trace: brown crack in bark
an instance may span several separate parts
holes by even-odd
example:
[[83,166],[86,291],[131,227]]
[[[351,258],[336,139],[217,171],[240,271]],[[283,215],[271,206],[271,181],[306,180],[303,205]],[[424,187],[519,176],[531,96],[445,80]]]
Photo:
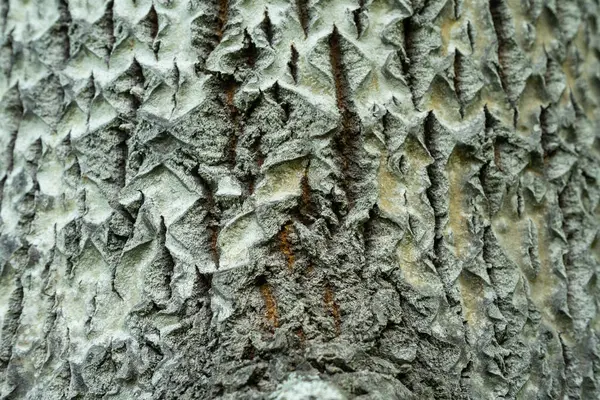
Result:
[[217,23],[217,28],[216,30],[218,43],[220,43],[223,37],[225,28],[228,20],[229,8],[229,0],[218,0]]
[[279,327],[279,319],[276,300],[270,285],[269,285],[264,278],[259,281],[259,289],[265,305],[265,318],[273,328]]
[[336,102],[341,118],[341,125],[338,133],[333,140],[341,162],[342,178],[341,183],[347,198],[348,206],[350,209],[354,206],[355,196],[349,183],[357,179],[353,172],[360,174],[359,170],[354,171],[351,165],[357,157],[360,144],[360,132],[361,126],[360,119],[354,109],[354,105],[352,101],[343,58],[342,49],[341,37],[335,25],[328,39],[330,51],[329,55],[335,89]]
[[305,39],[308,35],[309,12],[308,5],[310,0],[295,0],[299,19],[301,27],[304,33]]
[[289,221],[283,225],[278,234],[278,238],[280,243],[280,249],[286,259],[287,267],[290,272],[293,271],[294,267],[295,258],[294,254],[290,240],[290,235],[293,231],[293,225],[291,221]]
[[334,297],[334,292],[330,284],[325,287],[324,298],[324,302],[328,311],[333,318],[336,335],[340,336],[341,330],[341,319],[340,308]]

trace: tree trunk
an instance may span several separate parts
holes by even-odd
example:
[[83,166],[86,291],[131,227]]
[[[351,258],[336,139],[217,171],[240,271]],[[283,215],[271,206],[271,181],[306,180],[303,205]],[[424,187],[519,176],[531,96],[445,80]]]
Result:
[[121,0],[1,0],[0,101],[0,399],[333,399],[600,399],[599,239],[600,163],[600,7],[597,0]]

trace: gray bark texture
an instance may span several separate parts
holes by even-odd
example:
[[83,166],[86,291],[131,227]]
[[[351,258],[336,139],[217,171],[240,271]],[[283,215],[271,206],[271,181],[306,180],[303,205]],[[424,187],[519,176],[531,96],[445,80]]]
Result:
[[600,399],[600,183],[600,3],[595,0],[0,0],[0,399],[515,399]]

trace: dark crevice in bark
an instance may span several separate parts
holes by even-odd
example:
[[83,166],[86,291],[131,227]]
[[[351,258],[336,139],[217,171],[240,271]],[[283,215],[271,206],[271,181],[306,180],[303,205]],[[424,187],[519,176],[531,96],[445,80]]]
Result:
[[274,36],[273,27],[269,14],[268,10],[265,10],[264,15],[263,21],[261,23],[261,28],[265,34],[266,37],[268,42],[272,47],[273,43],[273,38]]
[[565,234],[567,247],[567,252],[562,256],[566,274],[567,289],[567,305],[569,313],[575,321],[580,311],[573,306],[578,303],[576,299],[577,295],[581,295],[585,291],[578,279],[581,273],[582,267],[582,261],[579,259],[585,259],[585,252],[587,248],[581,246],[582,237],[586,229],[581,227],[584,227],[585,216],[582,212],[580,206],[580,184],[577,179],[577,170],[575,165],[569,173],[569,177],[564,188],[558,194],[558,201],[560,209],[562,213],[562,229]]
[[[239,109],[235,103],[235,96],[240,84],[235,76],[228,74],[222,74],[218,73],[213,75],[216,79],[217,83],[220,87],[220,94],[219,98],[224,106],[229,115],[229,119],[233,127],[230,131],[227,143],[224,150],[225,152],[224,156],[230,171],[234,172],[239,178],[246,181],[246,191],[251,194],[254,190],[254,185],[256,177],[251,177],[245,180],[243,175],[247,175],[244,165],[238,165],[238,146],[248,145],[247,140],[240,141],[244,132],[244,127],[248,118],[254,111],[263,95],[261,93],[258,99],[254,100],[243,110]],[[241,56],[242,70],[253,69],[259,57],[259,51],[252,37],[246,28],[243,32],[243,46],[241,50],[238,54]],[[228,12],[228,2],[221,2],[220,13]],[[240,150],[248,150],[247,148],[241,149]],[[260,146],[259,142],[256,146]],[[243,161],[242,157],[239,161]]]
[[251,173],[248,179],[248,189],[250,196],[254,193],[258,177],[260,174],[260,169],[264,161],[264,155],[262,154],[261,145],[263,132],[259,130],[259,134],[254,140],[250,149],[253,154],[254,158],[256,161],[256,165],[259,172],[255,174]]
[[468,37],[471,50],[474,51],[475,37],[473,27],[471,21],[468,21],[467,24],[467,35]]
[[26,152],[25,159],[25,168],[29,173],[34,181],[34,185],[37,181],[37,174],[39,165],[39,161],[42,156],[42,142],[41,138],[38,138],[29,146]]
[[31,228],[31,224],[35,218],[36,208],[36,200],[40,192],[40,188],[38,180],[36,175],[37,171],[32,171],[31,176],[33,183],[32,188],[25,195],[21,200],[20,205],[22,207],[23,211],[20,212],[19,222],[19,226],[25,231],[23,232],[28,232]]
[[273,98],[275,101],[281,108],[284,114],[283,123],[287,123],[289,119],[291,111],[291,105],[287,102],[282,99],[281,92],[281,88],[277,80],[272,87]]
[[[495,274],[490,273],[491,270],[495,268],[503,268],[501,261],[498,258],[498,246],[492,227],[489,225],[484,227],[481,235],[482,249],[482,257],[489,275],[492,286],[495,287],[503,283],[497,280]],[[494,324],[494,336],[500,346],[508,342],[507,341],[515,336],[516,332],[509,329],[506,324],[502,330],[502,325],[498,324]],[[496,305],[503,315],[512,314],[513,310],[513,306],[504,298],[500,296],[494,299],[494,304]]]
[[223,37],[226,25],[228,20],[229,14],[229,0],[218,0],[217,23],[216,31],[217,37],[217,44],[220,43]]
[[140,24],[146,28],[149,33],[152,40],[155,41],[158,35],[159,29],[158,15],[155,8],[153,3],[149,11],[140,23]]
[[89,112],[93,101],[96,96],[96,89],[95,76],[93,72],[91,72],[84,89],[77,95],[78,99],[77,103],[86,113],[86,124],[89,126],[90,113]]
[[[58,313],[56,310],[58,304],[57,302],[56,293],[43,293],[46,297],[48,302],[48,306],[46,310],[46,318],[44,322],[43,330],[44,334],[44,342],[47,347],[50,341],[48,337],[51,333],[56,327],[56,323],[58,319]],[[45,361],[42,367],[43,368],[47,367],[49,363],[52,359],[52,357],[48,357]],[[47,355],[51,355],[50,351],[48,351]]]
[[556,132],[556,122],[551,113],[551,107],[550,105],[546,107],[541,107],[540,118],[540,124],[541,134],[540,138],[541,144],[544,154],[543,153],[544,160],[547,160],[555,154],[560,145],[560,140]]
[[504,168],[501,157],[502,153],[502,147],[507,145],[508,143],[507,139],[503,137],[499,136],[496,136],[493,141],[494,161],[494,163],[496,167],[500,172],[504,172]]
[[0,368],[4,369],[10,360],[15,346],[16,333],[20,324],[20,321],[23,309],[24,290],[20,278],[16,278],[15,287],[8,300],[8,308],[3,320],[2,331],[0,346]]
[[309,0],[295,0],[298,15],[301,26],[304,33],[305,39],[308,34],[309,14]]
[[358,0],[359,8],[356,9],[352,12],[353,16],[353,20],[357,30],[357,39],[360,38],[363,32],[362,15],[365,10],[365,0]]
[[539,273],[541,266],[541,262],[539,258],[539,254],[537,246],[533,246],[529,245],[528,247],[527,245],[527,253],[533,272],[530,277],[530,279],[536,279]]
[[[482,165],[478,172],[478,178],[480,182],[481,186],[487,199],[490,195],[490,191],[489,187],[490,183],[490,178],[489,180],[491,165],[491,161],[487,161],[486,163]],[[491,207],[489,203],[489,198],[486,205],[487,203],[487,212],[489,218],[492,213]]]
[[109,0],[106,6],[105,14],[102,22],[106,31],[108,39],[106,46],[108,52],[107,59],[107,65],[110,58],[110,54],[111,54],[115,44],[116,40],[114,33],[114,0]]
[[404,41],[403,45],[404,49],[403,54],[401,54],[401,64],[403,73],[409,89],[411,93],[411,99],[415,108],[417,103],[414,92],[414,86],[415,79],[411,71],[411,60],[414,56],[415,51],[414,46],[414,35],[416,27],[412,17],[408,17],[402,21],[403,27],[403,37]]
[[171,110],[171,115],[174,115],[173,114],[177,108],[178,104],[177,94],[178,94],[179,89],[180,73],[179,68],[177,64],[177,60],[175,58],[174,60],[173,71],[173,75],[175,87],[172,97],[173,106]]
[[456,94],[458,98],[460,107],[459,111],[462,119],[464,116],[465,100],[463,94],[464,94],[463,89],[463,76],[465,73],[464,62],[462,53],[456,48],[454,56],[454,86]]
[[[134,57],[131,65],[129,70],[135,82],[133,86],[139,86],[142,92],[145,88],[145,78],[142,67],[139,63],[137,59]],[[131,93],[132,105],[135,116],[142,103],[143,99],[143,93],[136,91]],[[133,89],[133,87],[129,90]]]
[[301,348],[304,348],[306,343],[306,335],[303,328],[301,327],[300,327],[296,329],[295,332],[299,340],[299,344]]
[[354,105],[352,101],[343,58],[342,49],[341,36],[334,25],[332,33],[329,37],[330,59],[334,81],[337,107],[341,115],[341,126],[338,133],[333,140],[337,151],[341,159],[342,180],[341,181],[342,188],[346,194],[349,210],[354,206],[355,196],[353,189],[349,183],[358,181],[362,171],[353,166],[357,157],[361,142],[361,126],[360,119],[354,109]]
[[1,31],[4,35],[6,32],[6,27],[8,20],[8,15],[10,11],[10,0],[2,0],[0,4],[0,22],[2,25]]
[[74,265],[73,264],[73,259],[72,257],[68,257],[65,261],[65,275],[69,280],[73,279],[73,269]]
[[580,398],[581,390],[581,380],[577,379],[580,374],[575,355],[573,353],[573,349],[568,346],[563,338],[563,335],[560,333],[558,334],[562,352],[562,356],[565,366],[565,386],[563,386],[563,391],[564,397],[576,399],[576,398]]
[[52,265],[55,261],[55,257],[57,244],[57,228],[56,223],[53,225],[54,239],[54,243],[48,252],[47,260],[44,264],[41,272],[40,277],[43,283],[42,286],[42,293],[47,296],[52,296],[52,294],[47,292],[47,289],[49,289],[49,285],[50,275]]
[[469,360],[463,368],[460,373],[461,381],[461,386],[465,392],[468,392],[471,386],[471,375],[473,372],[473,364],[472,360]]
[[506,0],[489,0],[489,7],[497,39],[498,53],[499,73],[502,86],[510,101],[513,107],[517,99],[515,91],[513,74],[517,73],[515,63],[515,58],[513,54],[516,50],[516,44],[513,37],[513,30],[511,26],[512,17],[509,7],[506,3]]
[[432,110],[427,116],[424,122],[424,143],[429,153],[434,160],[427,168],[427,174],[430,181],[430,185],[425,192],[433,211],[435,221],[434,252],[436,267],[441,260],[441,247],[443,244],[443,220],[447,214],[446,206],[444,205],[446,194],[443,189],[443,182],[445,181],[444,172],[444,167],[441,159],[442,155],[439,148],[438,137],[438,133],[435,126],[436,118]]
[[483,230],[482,241],[482,256],[484,261],[488,264],[493,267],[495,263],[493,248],[493,246],[495,239],[493,231],[491,226],[485,226]]
[[70,58],[70,46],[71,48],[69,30],[72,23],[72,17],[69,8],[67,0],[59,0],[58,4],[58,8],[60,16],[59,19],[60,23],[59,34],[63,37],[64,43],[64,54],[63,56],[65,61]]
[[517,107],[513,107],[513,129],[517,129],[519,117],[519,111]]
[[299,54],[294,45],[295,44],[291,44],[290,48],[291,52],[290,61],[288,61],[287,65],[292,76],[294,83],[297,84],[298,82],[298,62]]
[[167,230],[163,216],[161,216],[159,228],[157,234],[157,254],[146,272],[147,276],[147,281],[150,285],[151,289],[149,293],[152,297],[155,303],[160,304],[164,308],[164,302],[168,301],[172,296],[171,283],[175,264],[171,254],[166,245],[166,234]]
[[242,52],[248,66],[254,67],[255,63],[258,58],[258,51],[256,46],[246,28],[244,31],[244,37],[243,41],[244,45]]
[[214,263],[217,269],[219,268],[220,253],[217,240],[220,232],[221,214],[218,206],[216,203],[214,196],[214,189],[205,178],[200,175],[199,170],[199,165],[196,165],[191,172],[192,176],[199,182],[206,192],[204,202],[204,207],[207,211],[206,222],[206,227],[209,240],[208,246]]
[[444,292],[439,294],[450,307],[458,307],[461,301],[453,290],[454,285],[449,276],[450,263],[449,258],[449,252],[445,245],[446,240],[444,232],[449,216],[449,198],[448,187],[449,183],[445,168],[448,161],[444,155],[444,146],[448,145],[444,140],[448,134],[438,122],[434,112],[430,111],[424,121],[424,144],[433,161],[425,168],[430,184],[425,193],[432,209],[434,220],[434,233],[432,251],[429,257],[443,283]]
[[138,190],[139,195],[139,200],[137,201],[131,206],[126,209],[129,214],[131,215],[134,220],[134,222],[137,221],[138,215],[139,215],[139,211],[144,204],[146,199],[144,193],[140,190]]
[[177,60],[176,57],[173,61],[173,78],[175,86],[175,89],[176,93],[179,89],[180,73],[180,72],[179,68],[177,64]]
[[199,53],[199,61],[196,65],[196,72],[201,71],[205,73],[211,73],[205,69],[205,63],[209,56],[219,44],[222,40],[227,25],[229,10],[229,2],[226,0],[211,0],[207,6],[209,13],[201,15],[192,21],[191,28],[191,44]]
[[116,278],[117,273],[118,263],[114,263],[111,267],[111,291],[116,294],[116,295],[121,301],[125,301],[122,295],[117,288],[115,284]]
[[487,135],[487,131],[494,130],[494,128],[498,125],[499,121],[496,117],[493,116],[488,107],[487,104],[483,107],[484,116],[485,118],[484,123],[484,127]]
[[502,42],[508,39],[510,32],[507,25],[510,18],[509,10],[508,6],[505,2],[505,0],[489,0],[489,7],[492,19],[493,24],[498,41],[498,47],[502,46]]
[[155,8],[154,4],[152,4],[150,10],[146,15],[139,23],[139,24],[149,36],[150,45],[153,51],[156,60],[158,60],[158,55],[160,48],[161,43],[157,39],[159,30],[159,26],[158,15]]
[[[367,256],[372,253],[373,245],[372,243],[374,238],[376,238],[375,224],[380,216],[379,208],[376,203],[369,211],[368,218],[363,225],[362,234],[362,239],[364,248],[364,252]],[[410,219],[410,213],[409,216]]]
[[264,275],[259,275],[255,280],[256,285],[259,289],[265,305],[265,318],[268,322],[270,326],[272,331],[279,326],[279,318],[276,299],[271,286]]
[[18,130],[14,130],[11,134],[8,142],[7,149],[7,158],[8,158],[7,162],[6,175],[8,176],[12,171],[14,167],[14,153],[18,132]]
[[[500,172],[504,172],[501,160],[501,149],[502,145],[507,144],[506,138],[497,136],[494,133],[494,129],[499,125],[499,120],[492,115],[488,108],[487,103],[482,111],[484,111],[485,123],[484,125],[486,136],[492,138],[493,156],[494,165]],[[489,173],[489,168],[487,170]]]
[[[80,247],[82,218],[80,217],[66,224],[61,231],[62,234],[65,240],[65,247],[63,253],[66,259],[66,275],[68,279],[72,279],[74,274],[74,260],[76,261],[80,253]],[[84,190],[81,196],[85,197],[85,192]],[[85,201],[84,197],[83,201]]]
[[15,64],[14,43],[13,39],[12,32],[10,32],[3,37],[5,37],[4,41],[2,45],[2,51],[6,50],[10,54],[7,66],[5,70],[5,74],[9,81],[12,76],[13,69]]
[[338,337],[341,333],[341,316],[339,304],[335,301],[335,294],[333,288],[330,284],[326,284],[323,298],[326,308],[332,317],[333,318],[335,333]]
[[300,182],[301,186],[301,193],[299,209],[299,219],[303,224],[308,226],[314,219],[315,209],[313,202],[312,196],[312,192],[308,178],[308,172],[311,164],[309,159]]
[[97,288],[96,291],[94,295],[90,301],[91,309],[86,310],[87,314],[87,318],[84,322],[85,331],[88,338],[89,338],[89,334],[91,333],[91,325],[95,311],[96,313],[97,303],[96,299],[97,297]]
[[160,51],[161,43],[161,41],[154,41],[152,45],[152,49],[155,56],[155,60],[158,61],[158,55]]
[[5,176],[1,179],[0,180],[0,210],[2,207],[4,194],[4,190],[7,178],[7,176]]
[[[575,111],[577,117],[580,118],[586,118],[585,112],[582,106],[575,96],[574,90],[572,87],[569,91],[569,97]],[[579,72],[576,72],[576,78],[579,78]]]
[[343,198],[341,198],[335,194],[332,189],[325,197],[329,203],[329,206],[334,215],[337,220],[330,218],[325,219],[327,226],[328,231],[331,233],[335,233],[339,228],[340,221],[344,219],[348,213],[347,201]]
[[[86,214],[89,210],[87,203],[87,195],[88,189],[83,189],[85,190],[82,190],[80,195],[77,200],[77,205],[78,209],[82,215]],[[81,222],[79,218],[78,220],[76,221]],[[78,163],[77,166],[79,165]]]
[[455,20],[457,20],[460,18],[461,14],[462,4],[462,0],[453,0],[453,15]]
[[497,63],[493,63],[493,67],[500,78],[500,83],[503,91],[506,95],[508,92],[508,88],[506,83],[506,79],[504,78],[505,74],[504,76],[502,72],[502,67]]
[[523,189],[521,183],[518,183],[517,186],[516,190],[517,204],[517,214],[519,218],[522,218],[525,211],[525,207],[523,193]]
[[[143,342],[145,346],[146,346],[159,356],[161,360],[163,359],[165,355],[163,350],[162,349],[160,344],[156,343],[152,340],[150,339],[146,336],[147,337],[143,337]],[[160,307],[157,306],[155,312],[156,312],[160,311]]]
[[256,353],[257,349],[254,347],[250,341],[247,342],[249,343],[245,346],[243,351],[241,357],[244,360],[254,360]]
[[7,160],[6,175],[9,175],[12,171],[14,167],[14,152],[19,128],[24,112],[24,107],[21,98],[19,86],[18,83],[14,88],[15,93],[13,98],[7,99],[8,95],[5,95],[6,109],[7,110],[11,121],[14,126],[10,133],[10,136],[7,147]]
[[130,137],[129,133],[123,130],[119,129],[118,132],[120,141],[115,150],[119,173],[117,177],[117,183],[120,189],[125,187],[127,175],[127,169],[129,154],[129,150],[128,141]]
[[[201,302],[206,306],[208,311],[211,311],[210,305],[211,301],[211,294],[213,273],[204,273],[200,272],[196,266],[195,270],[196,276],[195,288],[194,291],[200,295],[198,296],[194,296],[194,298],[200,297]],[[210,312],[211,318],[212,316],[212,312]]]
[[287,266],[289,272],[292,272],[294,268],[295,258],[293,249],[292,244],[290,240],[290,236],[293,232],[293,224],[291,220],[285,223],[281,226],[277,236],[279,241],[281,251],[285,258]]
[[341,37],[336,26],[334,26],[333,31],[329,37],[329,59],[331,66],[335,88],[335,98],[336,96],[338,110],[342,113],[342,118],[347,118],[346,114],[350,111],[348,101],[352,101],[349,99],[348,84],[344,68],[344,61],[342,57],[342,49],[340,41]]

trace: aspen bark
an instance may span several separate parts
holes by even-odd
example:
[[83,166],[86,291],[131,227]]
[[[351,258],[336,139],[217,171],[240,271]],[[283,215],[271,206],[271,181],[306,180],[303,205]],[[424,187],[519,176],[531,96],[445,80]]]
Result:
[[600,399],[600,235],[600,3],[595,0],[0,0],[0,399]]

